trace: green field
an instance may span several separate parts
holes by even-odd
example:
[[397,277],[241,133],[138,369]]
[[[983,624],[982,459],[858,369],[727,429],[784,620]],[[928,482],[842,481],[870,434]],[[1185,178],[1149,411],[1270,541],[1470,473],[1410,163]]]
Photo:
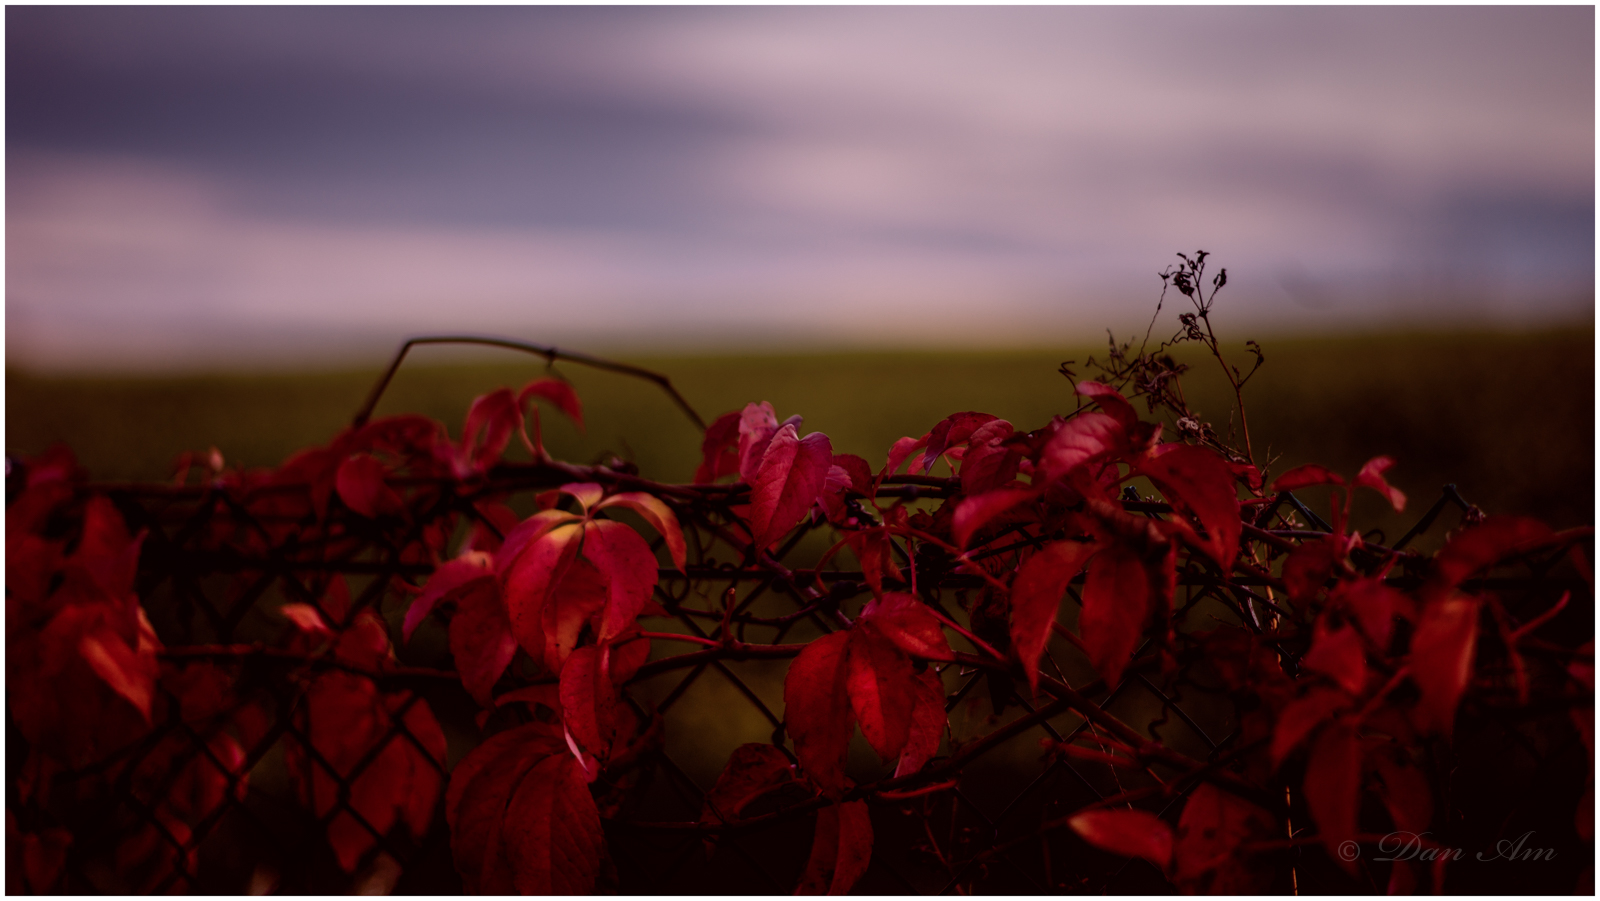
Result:
[[[1387,452],[1399,461],[1389,475],[1414,501],[1406,518],[1382,516],[1378,496],[1358,498],[1358,522],[1402,529],[1451,482],[1486,511],[1536,514],[1561,527],[1594,522],[1594,339],[1592,327],[1519,333],[1383,334],[1375,336],[1263,341],[1267,363],[1247,389],[1245,399],[1258,456],[1271,455],[1274,473],[1311,460],[1351,473],[1370,456]],[[97,479],[164,479],[177,452],[219,446],[230,465],[272,466],[300,447],[328,441],[358,408],[380,371],[374,366],[354,370],[281,374],[156,377],[42,377],[10,369],[6,385],[7,452],[30,455],[60,440],[71,446]],[[879,466],[889,445],[901,435],[919,435],[951,411],[990,411],[1027,430],[1074,406],[1069,384],[1055,369],[1064,360],[1103,354],[1104,346],[1002,353],[843,353],[819,355],[629,358],[668,375],[706,419],[754,400],[770,400],[781,417],[801,412],[807,429],[828,433],[836,452],[857,453]],[[674,482],[688,479],[697,460],[698,432],[653,384],[563,363],[557,368],[578,387],[589,428],[581,435],[556,414],[546,414],[546,440],[554,454],[583,463],[609,451],[635,461],[645,475]],[[543,360],[502,351],[445,366],[425,348],[402,368],[377,413],[418,412],[444,421],[456,435],[472,396],[502,385],[520,385],[544,372]],[[1232,400],[1209,358],[1193,358],[1187,395],[1221,431],[1227,427]]]

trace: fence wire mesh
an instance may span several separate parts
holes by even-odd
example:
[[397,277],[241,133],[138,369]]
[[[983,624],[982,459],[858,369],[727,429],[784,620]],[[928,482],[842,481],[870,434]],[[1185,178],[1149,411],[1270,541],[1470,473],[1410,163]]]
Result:
[[[78,769],[43,767],[8,718],[8,812],[36,857],[62,856],[60,891],[71,893],[447,893],[460,891],[441,797],[451,767],[512,712],[507,708],[482,714],[454,674],[442,631],[424,626],[410,642],[401,641],[400,617],[432,569],[424,539],[463,532],[476,518],[475,497],[531,495],[560,483],[562,474],[504,464],[486,483],[415,490],[405,515],[373,519],[349,511],[335,497],[321,514],[284,499],[294,492],[274,487],[99,485],[133,529],[146,532],[135,586],[164,648],[154,727],[136,742]],[[870,801],[875,848],[857,893],[1144,893],[1170,890],[1153,865],[1096,851],[1057,826],[1074,810],[1154,777],[1048,752],[1040,742],[1071,743],[1096,734],[1089,722],[1057,703],[1035,706],[990,675],[951,664],[942,668],[953,742],[993,742],[938,791]],[[622,784],[599,787],[610,855],[601,887],[628,894],[789,893],[805,863],[813,827],[810,815],[774,817],[749,828],[719,832],[696,829],[707,790],[730,750],[746,741],[783,743],[782,660],[714,657],[666,668],[655,664],[677,652],[661,641],[623,696],[640,723],[660,722],[663,738]],[[690,510],[691,559],[687,578],[664,568],[656,597],[683,634],[703,637],[726,616],[748,643],[802,641],[837,628],[780,573],[738,567],[739,549],[718,536],[715,505]],[[1138,670],[1092,699],[1158,740],[1202,760],[1216,760],[1236,749],[1233,713],[1200,671],[1187,669],[1160,679]],[[371,667],[289,646],[284,604],[311,604],[339,636],[352,634],[371,613],[384,625],[399,661]],[[1225,591],[1195,572],[1181,577],[1178,607],[1199,614],[1217,603],[1247,619],[1261,612],[1247,584]],[[929,567],[917,591],[964,622],[978,582]],[[1091,668],[1069,643],[1055,641],[1045,665],[1075,686],[1092,682]],[[367,802],[370,785],[404,770],[414,803],[396,808]],[[834,603],[863,591],[861,573],[841,570],[818,575]],[[818,537],[803,529],[772,555],[778,563],[816,553]],[[339,706],[353,692],[381,698],[378,715]],[[746,810],[747,817],[781,810],[797,798],[779,793]],[[936,486],[887,485],[885,495],[940,497]],[[882,771],[859,737],[851,765],[865,772]],[[1278,507],[1257,525],[1290,529]],[[1158,505],[1129,501],[1128,508],[1159,516]],[[328,730],[348,738],[330,745]]]

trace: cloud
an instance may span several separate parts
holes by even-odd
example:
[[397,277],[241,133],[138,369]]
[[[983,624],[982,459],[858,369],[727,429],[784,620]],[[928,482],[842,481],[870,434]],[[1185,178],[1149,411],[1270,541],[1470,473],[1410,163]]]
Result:
[[32,359],[91,359],[113,343],[125,357],[183,355],[183,342],[248,344],[254,335],[340,335],[469,328],[614,342],[740,340],[1044,340],[1042,329],[1094,328],[1138,306],[1174,250],[1204,247],[1231,269],[1240,316],[1302,328],[1387,315],[1425,317],[1438,296],[1468,286],[1505,315],[1567,315],[1571,297],[1593,289],[1593,9],[756,8],[738,9],[111,8],[90,10],[8,7],[8,347]]

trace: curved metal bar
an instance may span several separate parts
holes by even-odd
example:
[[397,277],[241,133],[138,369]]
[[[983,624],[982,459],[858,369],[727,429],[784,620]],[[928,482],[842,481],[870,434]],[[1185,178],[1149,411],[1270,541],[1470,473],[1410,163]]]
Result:
[[471,344],[506,348],[545,357],[549,364],[559,359],[640,378],[653,382],[663,389],[680,409],[704,432],[706,425],[701,417],[673,386],[666,376],[638,367],[584,354],[512,340],[478,336],[426,336],[408,339],[404,342],[388,368],[353,419],[352,427],[358,428],[366,423],[410,349],[415,345],[428,344]]

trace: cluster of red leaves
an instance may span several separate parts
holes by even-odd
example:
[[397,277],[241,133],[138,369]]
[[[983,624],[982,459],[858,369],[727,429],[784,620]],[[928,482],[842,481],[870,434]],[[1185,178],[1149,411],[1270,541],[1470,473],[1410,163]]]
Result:
[[[717,638],[646,633],[639,620],[668,613],[653,599],[663,572],[694,581],[684,523],[738,550],[742,568],[779,575],[839,627],[802,646],[766,645],[765,657],[793,657],[784,683],[784,731],[792,742],[740,746],[706,797],[699,823],[709,837],[738,824],[755,801],[800,792],[815,815],[814,839],[797,890],[844,894],[867,872],[875,836],[865,799],[937,787],[984,747],[938,756],[950,733],[940,667],[954,663],[990,672],[996,714],[1012,695],[1048,698],[1099,726],[1093,750],[1069,741],[1051,750],[1153,775],[1158,784],[1103,800],[1060,823],[1103,851],[1148,860],[1182,891],[1262,892],[1272,879],[1271,852],[1296,844],[1281,797],[1302,797],[1324,847],[1371,840],[1358,828],[1363,797],[1379,800],[1397,829],[1425,834],[1435,814],[1425,743],[1448,740],[1465,695],[1504,687],[1525,707],[1532,691],[1522,646],[1550,615],[1515,624],[1493,595],[1468,582],[1504,560],[1571,546],[1578,536],[1509,516],[1460,529],[1432,561],[1371,547],[1347,528],[1352,490],[1373,489],[1400,511],[1406,499],[1383,479],[1389,458],[1375,458],[1350,481],[1317,465],[1286,472],[1266,491],[1256,467],[1200,445],[1168,441],[1110,386],[1085,380],[1076,389],[1094,405],[1025,433],[991,415],[963,411],[893,445],[880,469],[759,403],[720,417],[707,429],[694,486],[671,486],[553,461],[523,427],[529,398],[550,400],[581,425],[581,408],[565,383],[540,379],[516,394],[505,388],[474,400],[458,443],[433,421],[407,416],[367,423],[268,472],[219,476],[264,525],[217,538],[277,548],[290,533],[334,556],[370,525],[399,533],[402,557],[435,566],[420,589],[407,585],[402,642],[432,615],[445,618],[457,675],[486,722],[508,723],[465,756],[444,781],[445,739],[429,708],[410,692],[382,690],[376,678],[395,667],[390,633],[371,607],[385,584],[353,603],[343,578],[323,580],[319,594],[281,608],[292,625],[282,648],[308,661],[284,756],[303,804],[322,820],[341,867],[353,872],[392,828],[425,831],[442,788],[456,865],[469,892],[578,894],[596,890],[611,867],[604,825],[616,808],[600,788],[662,747],[662,721],[630,703],[625,690],[665,638],[699,642],[705,655],[752,653],[724,624]],[[179,762],[148,754],[141,766],[182,771],[174,787],[146,798],[157,834],[128,840],[130,871],[171,843],[191,854],[188,832],[244,788],[247,753],[267,732],[260,709],[229,694],[228,676],[215,668],[158,663],[159,644],[132,592],[140,545],[104,497],[82,502],[75,534],[51,520],[82,494],[68,458],[35,460],[8,517],[8,672],[13,716],[33,748],[30,772],[104,759],[173,717],[206,727],[208,754]],[[1053,634],[1079,649],[1109,690],[1136,673],[1203,667],[1238,703],[1238,737],[1224,757],[1198,761],[1152,741],[1040,667]],[[1295,543],[1258,527],[1288,490],[1333,486],[1332,529]],[[537,496],[539,510],[520,522],[490,478],[515,433],[557,489]],[[53,886],[70,834],[10,824],[26,888]],[[1184,629],[1177,588],[1184,579],[1234,592],[1236,623],[1201,632]],[[822,566],[848,548],[872,597],[851,617],[820,584]],[[826,523],[839,538],[808,577],[778,562],[791,536]],[[1592,750],[1592,646],[1558,696]],[[893,775],[860,785],[845,772],[856,729]],[[977,580],[963,625],[934,600],[944,577]],[[1396,865],[1390,888],[1405,891],[1442,876]],[[1415,588],[1399,589],[1388,574],[1402,560],[1426,573]],[[921,509],[896,487],[937,486],[939,505]],[[1131,510],[1124,493],[1138,479],[1163,497]],[[1134,804],[1181,802],[1175,824]],[[1057,620],[1065,597],[1080,601],[1075,632]],[[169,872],[151,864],[139,887],[159,885]],[[614,515],[623,511],[646,525],[644,534]],[[355,520],[329,515],[335,499]]]

